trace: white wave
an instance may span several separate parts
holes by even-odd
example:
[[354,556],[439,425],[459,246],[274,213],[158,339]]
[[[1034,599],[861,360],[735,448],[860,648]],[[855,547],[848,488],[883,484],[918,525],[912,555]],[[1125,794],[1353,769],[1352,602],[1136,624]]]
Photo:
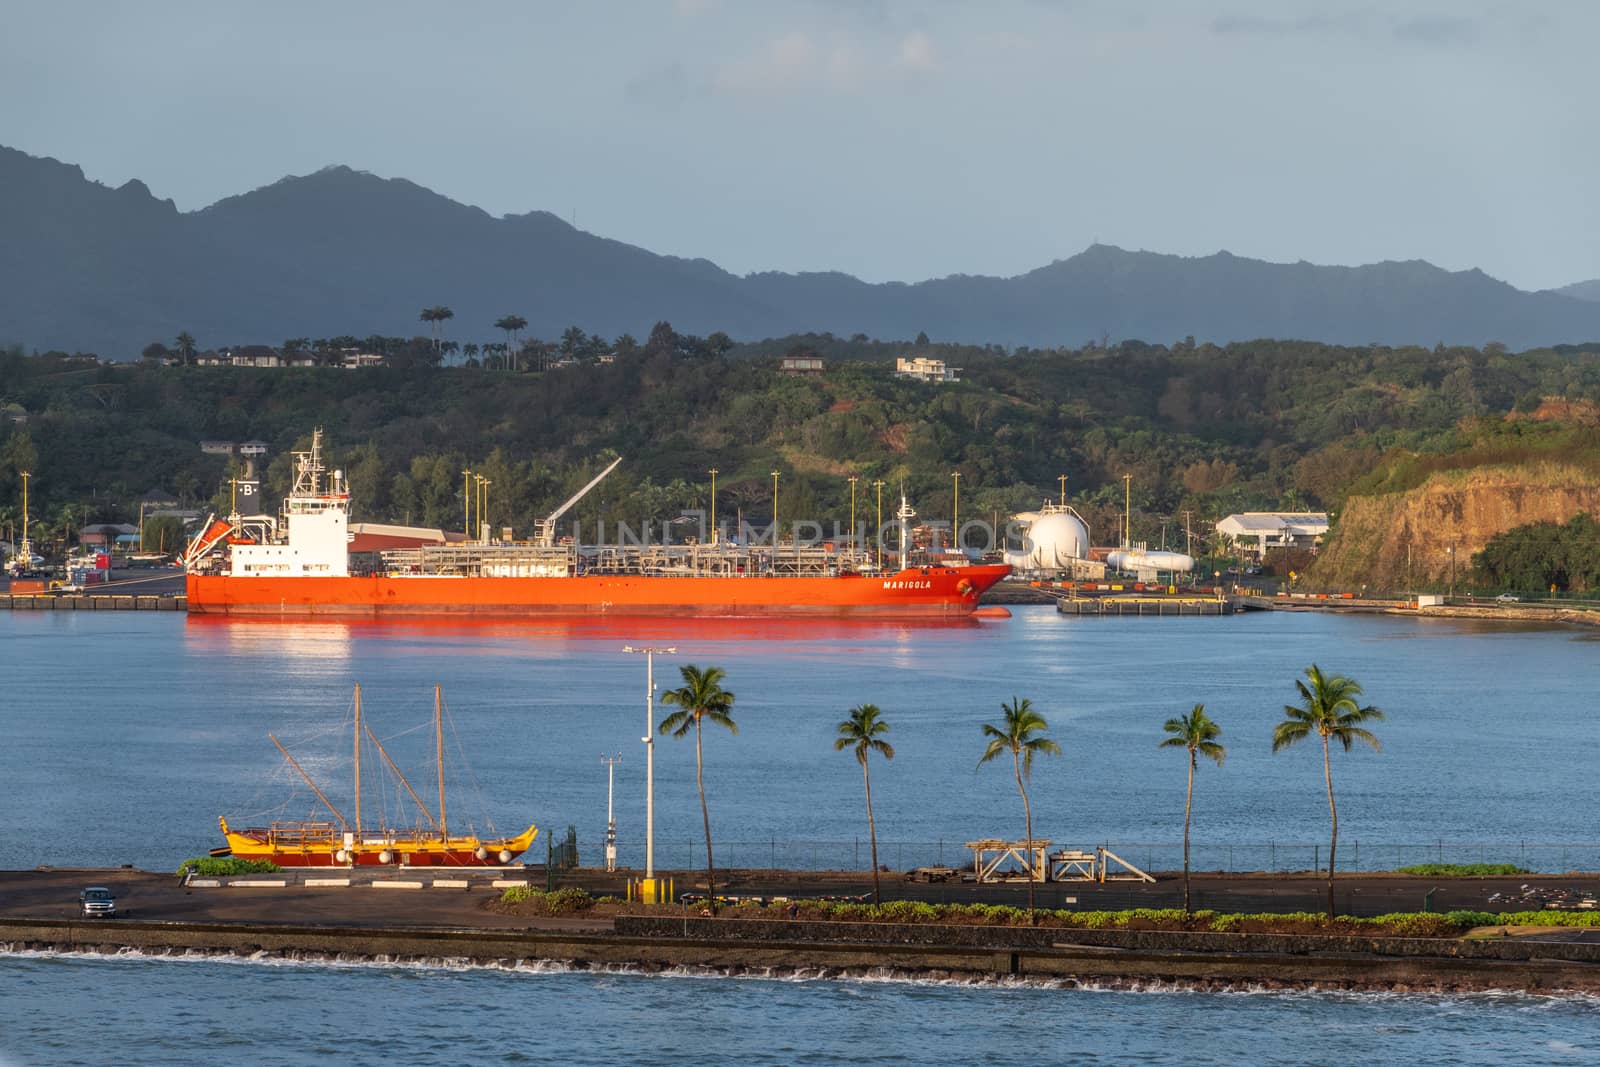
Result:
[[[18,949],[12,943],[0,942],[0,958],[58,960],[77,962],[136,961],[158,964],[211,964],[228,966],[361,971],[500,973],[524,976],[594,976],[676,980],[703,979],[770,982],[787,984],[898,985],[932,988],[1035,991],[1053,990],[1097,994],[1274,998],[1303,1002],[1307,995],[1335,1003],[1428,1003],[1444,1011],[1480,1009],[1487,1004],[1536,1009],[1569,1003],[1600,1009],[1600,994],[1501,990],[1464,993],[1338,989],[1309,986],[1270,986],[1252,983],[1228,984],[1158,980],[1124,980],[1108,981],[1004,975],[931,974],[890,968],[727,968],[690,965],[654,966],[533,959],[474,960],[463,957],[346,956],[310,952],[287,955],[259,952],[248,954],[193,949],[162,951],[122,948],[110,952],[91,949]],[[1572,1052],[1552,1046],[1552,1052],[1582,1055],[1581,1049]]]

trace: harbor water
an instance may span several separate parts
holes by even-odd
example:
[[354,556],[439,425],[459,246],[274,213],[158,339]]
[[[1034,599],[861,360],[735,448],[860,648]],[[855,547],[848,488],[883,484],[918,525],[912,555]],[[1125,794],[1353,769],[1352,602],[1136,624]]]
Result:
[[556,967],[492,970],[448,966],[341,966],[196,960],[32,956],[0,959],[5,1004],[0,1029],[0,1063],[163,1065],[196,1057],[290,1064],[369,1062],[392,1053],[415,1065],[476,1063],[827,1064],[854,1065],[981,1062],[1236,1065],[1320,1065],[1424,1063],[1469,1067],[1517,1063],[1593,1063],[1600,1054],[1600,1014],[1589,997],[1449,996],[1249,991],[1198,993],[1156,988],[1132,991],[804,977],[785,979],[572,972]]
[[[1135,863],[1169,869],[1180,861],[1185,769],[1182,754],[1157,748],[1163,722],[1201,702],[1222,726],[1228,762],[1198,770],[1193,824],[1197,869],[1308,869],[1322,852],[1329,820],[1315,741],[1272,755],[1269,737],[1307,664],[1356,677],[1388,718],[1375,726],[1384,751],[1334,752],[1343,864],[1370,869],[1431,860],[1514,862],[1548,872],[1600,865],[1591,813],[1600,792],[1588,744],[1600,633],[1443,620],[1260,613],[1221,618],[1067,618],[1045,607],[1017,609],[1014,618],[943,625],[736,620],[323,623],[215,620],[150,613],[0,613],[0,655],[7,693],[0,705],[0,775],[9,796],[0,867],[131,864],[160,871],[218,844],[217,815],[241,824],[325,814],[267,738],[276,734],[336,803],[348,803],[351,687],[364,686],[364,714],[399,764],[418,782],[432,782],[432,685],[442,684],[448,712],[452,824],[516,831],[531,821],[561,837],[573,825],[583,859],[598,861],[606,814],[606,756],[618,755],[616,803],[621,863],[643,861],[645,662],[622,645],[676,646],[654,663],[659,686],[676,685],[679,663],[723,666],[740,733],[707,729],[704,772],[719,863],[738,866],[865,867],[860,767],[833,749],[834,728],[854,704],[881,706],[897,756],[872,768],[881,861],[893,867],[964,860],[963,841],[1022,834],[1021,805],[1008,766],[979,764],[981,729],[1013,695],[1033,700],[1064,753],[1037,763],[1030,787],[1037,833],[1067,847],[1108,844]],[[692,740],[656,739],[657,864],[685,867],[703,862]],[[392,784],[385,798],[396,818],[415,818]]]
[[[1334,752],[1343,845],[1374,867],[1431,847],[1448,857],[1514,862],[1530,848],[1561,848],[1572,866],[1593,866],[1592,680],[1600,646],[1589,632],[1398,618],[1258,614],[1224,618],[1080,619],[1023,608],[1013,618],[947,625],[763,621],[314,623],[208,620],[153,613],[7,613],[1,616],[0,778],[8,806],[0,866],[131,864],[161,870],[217,844],[216,815],[251,823],[316,813],[266,736],[275,733],[337,802],[347,795],[350,687],[362,683],[364,713],[400,765],[430,783],[432,685],[444,686],[452,761],[452,818],[576,831],[585,860],[598,861],[607,789],[601,756],[618,754],[617,811],[623,864],[642,859],[645,663],[623,644],[676,646],[655,662],[658,682],[671,686],[680,662],[724,667],[740,732],[706,734],[706,781],[720,864],[838,858],[864,830],[858,765],[831,745],[835,725],[854,704],[877,703],[892,726],[895,760],[874,764],[874,795],[885,863],[962,858],[961,841],[1021,833],[1021,808],[1009,767],[977,765],[983,724],[1013,695],[1034,701],[1064,753],[1036,764],[1031,784],[1036,827],[1062,846],[1108,843],[1157,866],[1182,834],[1183,755],[1157,748],[1163,722],[1201,702],[1223,727],[1228,762],[1199,770],[1194,811],[1198,866],[1230,849],[1272,848],[1281,868],[1327,834],[1320,751],[1308,745],[1273,756],[1269,736],[1305,665],[1355,676],[1389,718],[1376,726],[1384,751]],[[1592,1062],[1600,1049],[1600,1015],[1588,998],[1074,989],[1025,984],[957,984],[868,976],[781,978],[406,965],[12,954],[0,957],[0,1063],[165,1063],[197,1051],[303,1064],[361,1052],[351,1043],[401,1033],[408,1063],[649,1061],[873,1064],[1023,1056],[1028,1062],[1187,1063]],[[692,742],[657,740],[658,863],[697,862],[699,828]]]

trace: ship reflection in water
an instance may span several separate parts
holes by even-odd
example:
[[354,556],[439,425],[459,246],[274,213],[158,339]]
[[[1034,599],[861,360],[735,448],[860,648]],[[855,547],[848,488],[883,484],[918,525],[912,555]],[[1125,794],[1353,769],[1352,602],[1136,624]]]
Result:
[[915,619],[664,616],[547,616],[543,617],[485,616],[414,616],[375,620],[314,620],[291,618],[188,615],[185,641],[223,644],[231,652],[271,651],[281,655],[319,659],[349,657],[352,642],[366,640],[393,641],[481,648],[485,652],[505,651],[503,647],[543,643],[625,643],[647,641],[719,643],[793,643],[883,640],[904,641],[929,632],[974,631],[1005,623],[999,619],[967,616]]

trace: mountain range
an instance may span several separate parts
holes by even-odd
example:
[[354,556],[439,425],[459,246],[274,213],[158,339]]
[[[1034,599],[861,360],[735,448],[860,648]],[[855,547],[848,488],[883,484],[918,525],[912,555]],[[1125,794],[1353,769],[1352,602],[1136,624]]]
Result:
[[77,166],[0,147],[0,226],[8,253],[0,258],[0,341],[134,359],[146,344],[187,330],[204,346],[279,342],[286,337],[423,333],[419,310],[442,303],[455,311],[445,336],[482,342],[500,338],[493,320],[512,313],[527,318],[529,336],[552,338],[570,324],[609,336],[629,332],[640,338],[660,319],[687,333],[725,332],[742,341],[809,331],[904,340],[924,331],[937,341],[1041,346],[1076,345],[1102,337],[1168,342],[1188,336],[1217,343],[1272,336],[1352,344],[1505,344],[1517,349],[1600,339],[1600,279],[1540,293],[1523,291],[1475,270],[1450,272],[1419,260],[1350,267],[1271,263],[1227,254],[1191,258],[1097,246],[1013,278],[959,275],[912,283],[871,283],[833,272],[731,274],[708,260],[673,257],[587,233],[544,211],[496,217],[411,183],[334,166],[183,213],[135,179],[115,189],[87,179]]

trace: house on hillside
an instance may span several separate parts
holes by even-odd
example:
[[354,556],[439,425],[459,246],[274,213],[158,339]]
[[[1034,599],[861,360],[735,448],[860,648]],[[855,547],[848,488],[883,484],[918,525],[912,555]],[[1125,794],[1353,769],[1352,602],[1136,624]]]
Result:
[[83,527],[79,533],[80,545],[95,547],[107,551],[118,548],[137,547],[139,536],[138,526],[132,524],[102,523]]
[[932,383],[958,382],[957,372],[961,369],[948,367],[945,361],[918,356],[912,358],[896,357],[896,378]]
[[146,515],[155,512],[177,508],[179,503],[175,496],[157,488],[152,488],[141,497],[138,503]]
[[201,451],[206,454],[221,455],[232,455],[236,444],[232,441],[218,440],[202,440],[199,446]]
[[779,373],[798,376],[818,374],[823,373],[825,369],[825,361],[819,356],[811,353],[782,356],[779,367]]

